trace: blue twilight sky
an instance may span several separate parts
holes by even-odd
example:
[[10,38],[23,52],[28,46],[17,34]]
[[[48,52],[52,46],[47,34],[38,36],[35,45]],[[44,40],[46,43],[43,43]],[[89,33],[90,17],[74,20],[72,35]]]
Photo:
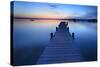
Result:
[[28,2],[18,1],[14,1],[14,16],[18,17],[22,17],[35,18],[85,18],[83,19],[88,18],[94,19],[97,18],[97,7],[96,6],[92,6],[78,5],[74,5],[64,4],[50,3],[46,3],[32,2]]

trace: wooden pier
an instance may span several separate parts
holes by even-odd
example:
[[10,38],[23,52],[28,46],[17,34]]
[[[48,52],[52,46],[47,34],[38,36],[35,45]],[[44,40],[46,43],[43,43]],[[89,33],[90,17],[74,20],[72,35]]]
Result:
[[56,31],[53,35],[53,32],[51,35],[50,44],[45,48],[43,53],[42,54],[39,58],[36,64],[45,64],[58,63],[73,62],[85,61],[84,60],[84,59],[81,53],[79,48],[77,48],[79,47],[75,45],[74,37],[75,39],[74,34],[73,32],[72,35],[69,31],[68,22],[61,22],[57,28],[56,26]]

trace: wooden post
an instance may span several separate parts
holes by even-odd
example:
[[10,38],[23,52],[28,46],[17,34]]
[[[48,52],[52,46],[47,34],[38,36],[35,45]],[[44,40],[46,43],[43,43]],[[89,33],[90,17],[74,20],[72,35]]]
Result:
[[51,39],[53,37],[53,33],[50,33]]
[[72,36],[72,38],[75,39],[74,35],[75,35],[73,31]]
[[68,32],[69,31],[69,27],[67,27]]
[[56,32],[58,30],[57,26],[56,28]]

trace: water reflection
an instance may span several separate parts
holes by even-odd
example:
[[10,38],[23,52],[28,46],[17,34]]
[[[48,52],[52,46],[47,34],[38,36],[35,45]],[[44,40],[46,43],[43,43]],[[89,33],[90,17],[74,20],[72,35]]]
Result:
[[[50,38],[50,33],[53,32],[53,34],[56,30],[56,26],[57,27],[61,20],[36,20],[32,21],[28,20],[15,20],[14,23],[14,41],[15,57],[15,63],[16,65],[31,64],[35,64],[38,59],[38,57],[39,57],[46,46],[47,45],[48,45]],[[96,27],[97,27],[96,23],[83,22],[79,22],[73,23],[75,22],[69,22],[69,26],[71,34],[73,31],[75,34],[75,40],[80,49],[82,53],[85,58],[86,61],[96,60],[96,53],[97,45],[95,44],[97,44],[96,40],[97,42],[97,34],[96,29],[97,31]]]

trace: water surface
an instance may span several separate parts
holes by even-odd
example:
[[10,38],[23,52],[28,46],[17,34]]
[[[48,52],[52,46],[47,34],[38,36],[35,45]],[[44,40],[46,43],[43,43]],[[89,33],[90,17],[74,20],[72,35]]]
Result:
[[[15,61],[14,61],[16,65],[29,64],[35,64],[39,57],[42,53],[44,49],[48,44],[50,40],[50,32],[55,33],[56,29],[56,28],[62,20],[33,20],[35,21],[27,20],[15,20],[14,23],[14,29],[13,33],[14,32],[13,36],[14,40],[13,39],[14,43],[14,47],[15,53],[14,52],[15,58],[14,56]],[[74,32],[75,34],[75,41],[79,47],[80,50],[86,61],[92,61],[96,60],[96,56],[97,44],[97,26],[96,24],[98,23],[90,22],[70,22],[70,20],[68,24],[69,26],[70,33]]]

